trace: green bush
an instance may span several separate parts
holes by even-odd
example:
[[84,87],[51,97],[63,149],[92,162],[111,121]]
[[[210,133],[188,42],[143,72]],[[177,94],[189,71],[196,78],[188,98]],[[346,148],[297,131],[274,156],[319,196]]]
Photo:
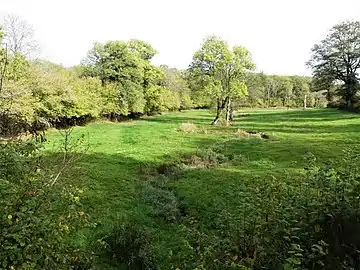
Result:
[[153,214],[156,216],[162,217],[167,220],[172,221],[176,220],[179,215],[179,208],[177,199],[173,193],[173,192],[169,190],[164,187],[160,187],[154,186],[149,183],[145,183],[142,188],[141,195],[142,200],[147,204],[151,205],[153,209]]
[[47,168],[41,163],[41,144],[31,141],[17,141],[0,144],[0,226],[1,230],[0,237],[0,269],[81,269],[92,260],[91,256],[75,248],[70,239],[71,233],[86,223],[86,215],[81,209],[80,198],[82,191],[68,183],[60,181],[59,177],[51,176]]
[[125,223],[114,229],[114,231],[102,240],[105,244],[105,252],[111,263],[121,269],[155,269],[153,265],[153,258],[151,250],[151,235],[148,228],[133,224]]
[[309,157],[309,164],[306,175],[306,182],[300,185],[301,191],[297,197],[297,207],[293,207],[292,212],[293,217],[290,228],[299,239],[290,244],[293,246],[298,245],[299,249],[297,253],[288,253],[290,258],[286,261],[296,261],[303,266],[308,268],[339,269],[355,269],[360,261],[356,251],[360,248],[360,238],[358,237],[360,230],[360,198],[358,195],[360,191],[360,175],[358,167],[360,156],[355,150],[347,150],[345,159],[343,164],[337,166],[331,164],[320,165],[314,156]]

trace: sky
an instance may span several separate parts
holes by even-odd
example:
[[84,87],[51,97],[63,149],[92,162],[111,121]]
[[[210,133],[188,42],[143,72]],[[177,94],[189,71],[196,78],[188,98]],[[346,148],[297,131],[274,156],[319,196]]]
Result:
[[105,42],[111,40],[141,39],[149,43],[160,53],[152,60],[155,65],[163,64],[181,69],[187,68],[191,61],[193,53],[198,50],[205,37],[209,35],[216,35],[228,41],[230,45],[241,45],[246,47],[251,53],[258,70],[268,74],[287,75],[308,75],[312,73],[306,67],[305,62],[309,60],[311,48],[325,37],[330,28],[341,21],[354,19],[360,21],[360,0],[166,0],[30,0],[0,0],[0,17],[2,18],[7,14],[13,14],[25,20],[33,26],[36,38],[41,48],[41,56],[46,59],[69,67],[80,63],[94,42]]

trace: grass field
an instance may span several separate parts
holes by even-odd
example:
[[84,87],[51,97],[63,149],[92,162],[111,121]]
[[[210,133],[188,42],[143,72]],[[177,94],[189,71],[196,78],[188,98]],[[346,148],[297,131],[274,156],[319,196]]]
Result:
[[[201,246],[196,240],[195,234],[203,234],[202,240],[212,242],[216,238],[221,238],[239,222],[244,204],[242,197],[245,190],[255,182],[260,183],[273,179],[277,181],[287,181],[300,175],[306,163],[305,155],[310,152],[322,160],[333,159],[335,163],[341,161],[342,151],[348,147],[352,148],[360,142],[360,115],[326,109],[292,110],[250,110],[243,110],[249,115],[237,118],[231,127],[216,127],[210,126],[212,115],[211,111],[202,110],[169,114],[122,123],[92,123],[85,127],[78,127],[74,130],[75,135],[85,133],[89,138],[90,149],[78,164],[80,168],[75,180],[83,183],[86,190],[82,201],[91,221],[95,223],[93,228],[84,229],[75,237],[78,244],[85,247],[102,237],[108,237],[127,228],[141,228],[140,237],[137,230],[123,241],[123,247],[128,250],[120,256],[132,262],[130,266],[105,254],[101,255],[102,269],[142,269],[146,265],[152,264],[161,269],[174,269],[179,266],[183,269],[192,269],[201,264],[206,250],[206,245]],[[195,163],[171,174],[160,172],[156,168],[178,163],[195,153],[207,151],[212,148],[210,155],[224,155],[228,161],[210,166]],[[237,129],[248,131],[263,132],[270,135],[270,139],[264,139],[254,136],[245,137],[238,134]],[[179,124],[188,122],[193,123],[198,127],[194,132],[186,133],[178,131]],[[51,131],[48,135],[48,149],[60,139],[59,132]],[[139,244],[134,240],[140,238]],[[141,259],[134,259],[138,255]]]

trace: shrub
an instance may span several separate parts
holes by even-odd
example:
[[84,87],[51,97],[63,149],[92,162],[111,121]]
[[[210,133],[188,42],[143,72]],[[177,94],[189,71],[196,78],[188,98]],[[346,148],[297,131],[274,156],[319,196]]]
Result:
[[195,124],[191,123],[184,123],[180,124],[180,125],[178,129],[178,131],[188,133],[193,133],[195,132],[197,128]]
[[360,238],[356,236],[360,231],[360,199],[358,195],[360,191],[360,176],[358,168],[360,155],[348,150],[348,155],[344,163],[338,166],[331,164],[322,164],[312,155],[307,156],[308,164],[304,178],[299,184],[280,184],[275,181],[267,182],[266,186],[260,189],[257,197],[263,200],[266,204],[259,204],[260,209],[253,208],[261,218],[257,220],[257,229],[253,236],[258,242],[256,247],[258,251],[255,263],[259,267],[265,265],[270,266],[282,265],[287,269],[303,269],[356,269],[360,262],[357,251],[360,247]]
[[154,186],[148,183],[143,185],[141,193],[141,197],[144,202],[152,206],[153,210],[153,214],[156,216],[162,217],[170,221],[175,220],[179,214],[178,203],[177,199],[172,191],[168,190],[164,187],[160,187]]
[[86,222],[86,215],[81,209],[80,197],[82,190],[68,183],[59,181],[60,172],[53,177],[41,162],[41,145],[35,141],[14,141],[4,144],[0,144],[0,226],[1,230],[0,239],[0,268],[5,269],[80,269],[84,263],[92,260],[91,256],[73,247],[69,236]]
[[322,267],[326,269],[354,269],[359,266],[360,260],[357,250],[360,248],[360,238],[358,237],[360,230],[360,199],[358,195],[360,191],[360,173],[358,167],[360,156],[354,148],[353,150],[346,150],[346,156],[343,164],[336,166],[330,163],[321,166],[314,156],[308,156],[309,162],[306,176],[308,183],[306,186],[302,186],[303,194],[299,196],[303,204],[307,208],[305,213],[299,209],[295,211],[299,216],[298,221],[295,226],[300,229],[296,233],[300,240],[298,244],[303,250],[302,255],[299,259],[303,266],[310,268],[317,268]]
[[168,176],[166,177],[172,176],[179,172],[181,169],[179,164],[175,163],[165,163],[160,165],[156,168],[156,172],[161,175]]
[[193,168],[213,168],[225,163],[228,161],[228,158],[224,155],[211,149],[207,149],[205,150],[198,150],[196,153],[185,159],[184,164],[185,166]]
[[151,235],[149,231],[146,227],[141,227],[134,222],[130,223],[126,223],[114,229],[114,231],[102,240],[106,243],[106,247],[105,251],[113,265],[119,266],[122,269],[154,269],[153,264],[153,258],[150,245],[151,243]]

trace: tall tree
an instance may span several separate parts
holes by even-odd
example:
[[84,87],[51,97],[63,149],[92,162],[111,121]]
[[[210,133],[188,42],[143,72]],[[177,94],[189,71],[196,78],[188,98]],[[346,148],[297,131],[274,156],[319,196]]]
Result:
[[34,31],[32,26],[25,21],[14,15],[9,15],[5,17],[4,24],[4,28],[5,36],[4,41],[7,45],[9,52],[13,54],[19,53],[28,58],[36,58],[39,53],[39,47],[38,43],[34,40]]
[[250,103],[252,106],[263,105],[263,101],[267,99],[268,95],[266,95],[265,86],[266,75],[262,73],[257,73],[249,72],[246,77],[246,84],[248,89],[249,95],[249,99]]
[[237,98],[247,95],[247,88],[245,82],[246,71],[254,69],[255,66],[252,61],[249,51],[245,47],[236,46],[230,49],[226,41],[222,40],[219,37],[211,36],[206,38],[199,51],[194,54],[192,63],[189,68],[189,71],[192,75],[200,80],[208,94],[216,99],[217,112],[213,124],[217,124],[220,117],[224,110],[226,110],[226,121],[229,122],[232,108],[232,102]]
[[296,102],[296,104],[300,104],[303,103],[303,106],[305,110],[307,107],[308,99],[310,92],[310,85],[311,81],[309,78],[298,76],[293,76],[292,78],[293,92],[293,96]]
[[313,47],[311,60],[308,63],[313,70],[314,83],[323,86],[328,87],[329,85],[341,83],[342,87],[341,95],[345,103],[348,107],[354,103],[356,94],[359,89],[359,83],[358,70],[360,67],[360,21],[347,21],[334,26],[330,31],[325,39]]
[[173,93],[176,100],[179,105],[180,110],[181,109],[187,109],[191,107],[192,105],[190,89],[187,82],[184,78],[184,74],[179,70],[175,68],[170,68],[166,66],[161,66],[161,67],[164,73],[164,77],[162,81],[162,85],[168,89]]
[[156,86],[157,81],[161,75],[161,70],[151,64],[150,61],[156,52],[151,45],[139,40],[130,40],[129,42],[121,41],[110,41],[104,44],[96,43],[93,48],[89,51],[87,58],[83,62],[84,74],[94,77],[100,78],[104,86],[110,83],[115,85],[117,89],[117,105],[118,109],[115,113],[124,115],[148,112],[148,107],[155,108],[154,104],[149,103],[149,97],[159,96],[162,89]]
[[288,106],[290,105],[289,102],[292,98],[292,94],[293,87],[291,79],[289,77],[285,77],[281,76],[283,77],[277,77],[279,84],[279,91],[278,93],[282,103],[282,106]]

